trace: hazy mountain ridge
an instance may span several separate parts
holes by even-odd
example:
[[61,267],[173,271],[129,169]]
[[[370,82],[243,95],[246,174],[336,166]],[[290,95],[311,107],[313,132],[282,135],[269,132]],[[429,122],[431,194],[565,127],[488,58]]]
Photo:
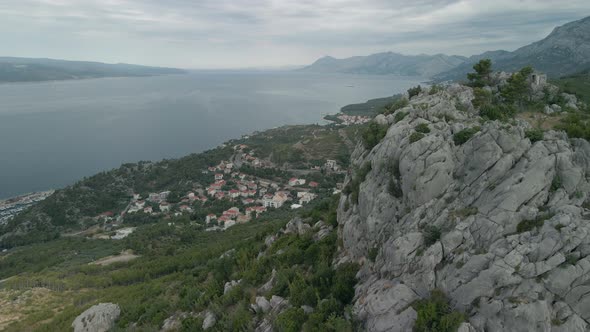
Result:
[[113,77],[154,76],[158,75],[179,74],[185,73],[184,70],[172,68],[143,66],[119,63],[120,64],[109,64],[97,62],[26,58],[10,57],[0,57],[0,82],[24,82],[77,79],[90,78]]
[[522,47],[512,52],[500,50],[487,52],[470,57],[466,62],[448,71],[435,76],[436,80],[455,80],[465,77],[465,74],[471,71],[474,63],[487,57],[493,61],[495,70],[514,71],[526,66],[531,66],[553,77],[559,77],[573,74],[590,67],[590,16],[586,18],[557,27],[544,39]]
[[472,71],[472,66],[481,59],[489,58],[493,61],[495,70],[514,71],[526,66],[531,66],[553,77],[568,75],[590,68],[590,16],[555,28],[546,38],[520,48],[512,52],[503,50],[488,51],[469,57],[442,54],[410,56],[392,52],[379,53],[366,56],[358,56],[342,59],[327,56],[300,70],[308,72],[362,74],[373,74],[382,75],[389,74],[398,75],[432,77],[438,81],[463,79],[466,73]]
[[451,69],[464,62],[467,58],[459,56],[449,56],[444,54],[428,55],[417,55],[413,56],[390,52],[386,52],[363,56],[357,56],[344,59],[338,59],[328,56],[319,59],[311,65],[300,70],[310,72],[333,73],[362,74],[368,74],[387,75],[420,76],[429,77]]

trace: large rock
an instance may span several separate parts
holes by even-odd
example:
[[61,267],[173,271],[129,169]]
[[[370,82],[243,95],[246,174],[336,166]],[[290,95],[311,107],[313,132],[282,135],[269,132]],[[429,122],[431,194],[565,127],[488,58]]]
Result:
[[[565,327],[575,331],[587,329],[586,322],[590,320],[590,214],[587,203],[590,186],[590,142],[569,138],[562,132],[546,131],[543,140],[532,142],[525,134],[531,125],[521,120],[506,123],[482,121],[471,104],[473,93],[470,88],[453,85],[434,95],[422,94],[412,99],[403,111],[409,113],[403,120],[391,125],[382,141],[368,152],[360,143],[352,154],[352,166],[357,169],[370,163],[371,169],[359,186],[358,203],[342,194],[338,209],[338,230],[343,246],[337,261],[355,261],[365,264],[358,275],[354,309],[368,331],[395,331],[412,329],[417,314],[408,304],[417,299],[427,297],[434,288],[441,289],[449,298],[454,309],[464,312],[469,319],[460,331],[563,331]],[[409,139],[418,124],[426,124],[431,131],[412,143]],[[477,127],[478,131],[465,142],[455,141],[454,136],[464,129]],[[379,252],[374,262],[368,261],[368,252],[377,247]],[[578,102],[569,96],[564,96],[569,104]],[[548,106],[553,112],[558,111],[558,107]],[[392,185],[398,186],[394,193],[391,189]]]
[[91,307],[78,316],[73,322],[72,325],[74,332],[105,332],[112,329],[121,312],[118,305],[111,303],[101,303]]
[[217,320],[217,319],[214,313],[208,310],[202,313],[203,319],[202,328],[203,330],[207,330],[211,328],[216,324]]

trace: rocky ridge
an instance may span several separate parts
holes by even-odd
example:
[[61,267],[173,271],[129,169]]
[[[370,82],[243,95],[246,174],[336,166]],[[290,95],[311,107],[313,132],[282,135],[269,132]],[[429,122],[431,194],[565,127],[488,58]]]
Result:
[[[454,84],[432,95],[425,91],[410,100],[409,105],[388,116],[380,115],[374,120],[389,127],[383,140],[369,151],[360,143],[351,157],[356,169],[370,169],[358,187],[358,204],[352,195],[342,195],[338,210],[339,236],[343,242],[339,262],[354,261],[362,263],[356,290],[354,311],[367,331],[403,331],[412,330],[417,314],[411,304],[436,289],[442,290],[449,298],[453,307],[465,314],[467,321],[460,326],[461,331],[587,331],[590,318],[590,229],[588,204],[590,161],[590,143],[580,139],[569,139],[564,132],[548,131],[541,140],[532,143],[525,133],[532,127],[526,121],[516,119],[510,123],[481,120],[471,102],[474,93],[471,88]],[[418,125],[427,126],[429,131],[421,136],[414,134]],[[465,141],[456,138],[470,128],[473,135]],[[399,112],[408,113],[401,121],[395,121]],[[370,259],[372,251],[378,254]]]

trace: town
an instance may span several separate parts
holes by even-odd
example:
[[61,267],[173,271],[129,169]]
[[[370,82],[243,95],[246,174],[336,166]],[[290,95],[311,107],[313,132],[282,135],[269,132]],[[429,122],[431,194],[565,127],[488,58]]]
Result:
[[[233,147],[234,153],[231,160],[222,160],[217,164],[198,171],[208,178],[208,183],[194,186],[192,190],[175,199],[171,199],[171,190],[150,193],[144,196],[134,193],[127,207],[118,214],[112,211],[106,211],[95,217],[96,220],[103,223],[103,230],[118,230],[110,239],[121,239],[133,232],[133,227],[120,228],[128,219],[138,216],[156,216],[163,219],[171,219],[185,215],[195,215],[197,211],[208,211],[195,222],[205,226],[206,231],[224,230],[237,224],[246,223],[258,218],[271,209],[280,209],[285,207],[292,210],[301,208],[318,198],[320,184],[315,181],[308,181],[305,176],[276,179],[271,179],[242,172],[241,168],[274,170],[278,167],[268,160],[255,158],[255,151],[245,144],[238,144]],[[322,167],[314,166],[308,171],[313,173],[321,171],[343,173],[337,161],[328,159]],[[329,193],[338,193],[342,187],[342,183],[338,183]],[[227,208],[218,213],[210,212],[223,206]]]
[[15,197],[5,200],[0,201],[0,225],[7,223],[11,219],[16,215],[24,210],[29,207],[45,199],[55,192],[51,189],[50,191],[36,192]]

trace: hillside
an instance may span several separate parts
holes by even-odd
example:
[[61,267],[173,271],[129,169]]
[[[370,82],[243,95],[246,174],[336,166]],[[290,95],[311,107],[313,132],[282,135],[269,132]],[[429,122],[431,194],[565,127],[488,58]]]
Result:
[[588,69],[586,71],[572,75],[567,76],[552,80],[551,83],[558,86],[564,91],[571,94],[575,94],[577,96],[586,103],[590,103],[590,73]]
[[470,57],[466,62],[449,71],[438,74],[434,78],[440,81],[461,79],[465,77],[465,74],[471,71],[473,64],[484,58],[489,58],[495,63],[495,69],[509,72],[517,70],[525,66],[531,66],[555,78],[576,73],[590,67],[590,16],[586,18],[557,27],[544,39],[522,47],[513,52],[501,51],[488,52]]
[[[11,331],[33,330],[50,331],[94,329],[192,331],[587,331],[590,317],[586,284],[590,276],[590,243],[588,217],[590,213],[590,118],[587,105],[549,83],[539,88],[528,81],[526,69],[509,77],[496,73],[476,82],[485,86],[474,88],[458,84],[413,89],[379,109],[371,121],[363,125],[285,126],[232,140],[217,148],[180,159],[128,164],[83,180],[50,196],[0,229],[0,245],[8,250],[0,253],[0,329]],[[282,206],[266,205],[283,197]]]
[[321,58],[312,64],[300,70],[307,72],[330,73],[365,74],[392,75],[413,76],[430,77],[439,73],[447,71],[464,62],[466,59],[459,56],[448,56],[443,54],[431,55],[417,55],[413,56],[390,52],[386,52],[365,56],[359,56],[343,59],[337,59],[329,56]]
[[186,73],[183,70],[171,68],[153,67],[124,64],[108,64],[96,62],[73,61],[46,59],[18,58],[14,57],[0,57],[0,82],[27,82],[92,78],[113,77],[152,76],[160,75],[179,74]]

